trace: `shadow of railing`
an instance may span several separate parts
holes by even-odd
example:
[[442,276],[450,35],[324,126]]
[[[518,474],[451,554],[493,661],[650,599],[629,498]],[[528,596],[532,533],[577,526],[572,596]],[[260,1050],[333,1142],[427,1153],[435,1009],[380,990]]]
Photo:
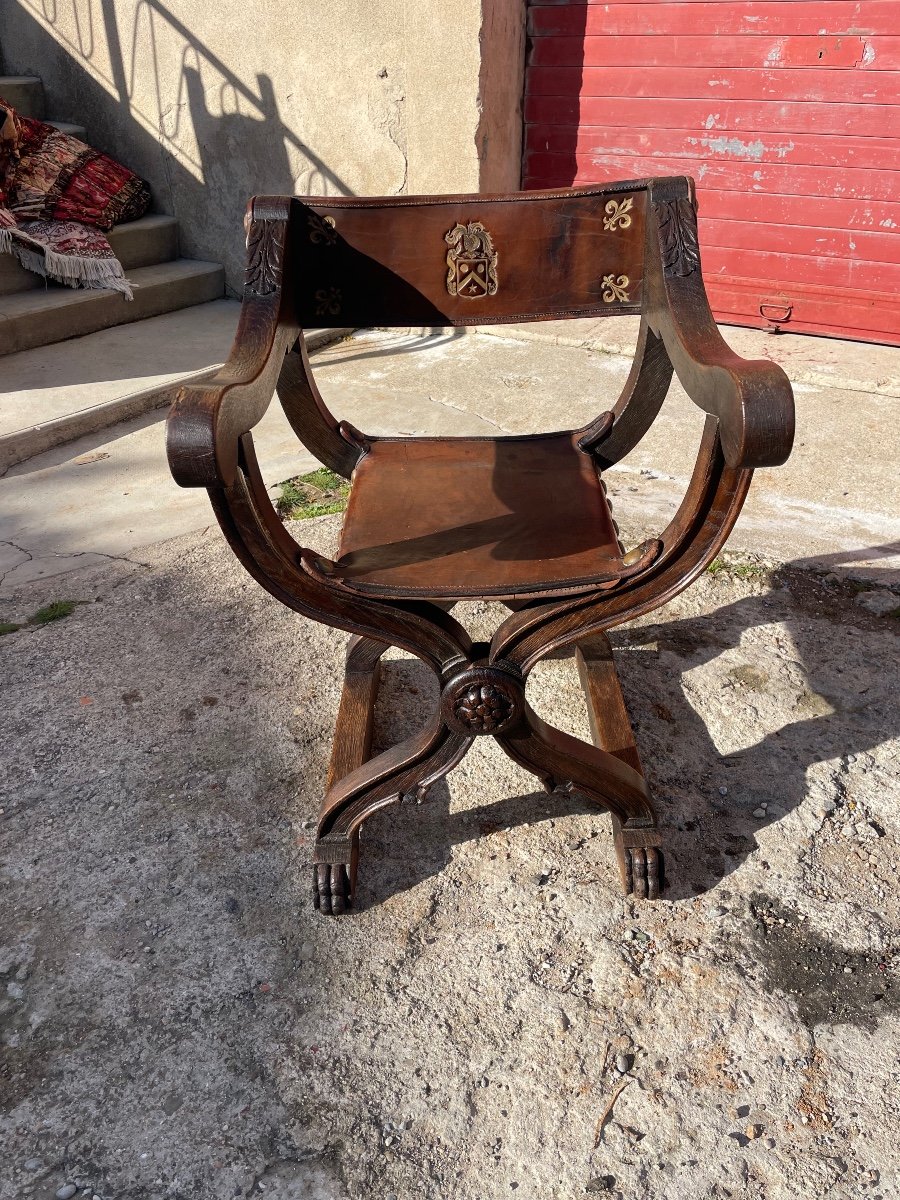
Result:
[[283,103],[269,74],[257,72],[255,88],[246,82],[161,0],[140,0],[127,35],[121,27],[122,15],[112,0],[99,0],[82,8],[25,0],[14,15],[6,56],[8,69],[39,61],[52,114],[89,123],[102,148],[148,179],[157,209],[173,214],[182,223],[182,252],[191,257],[224,262],[231,291],[239,292],[243,266],[243,211],[251,194],[353,194],[346,180],[282,117]]
[[[174,141],[179,131],[179,114],[183,107],[182,86],[178,87],[173,103],[165,103],[159,84],[160,76],[158,37],[154,22],[161,21],[186,44],[182,57],[182,80],[185,74],[188,49],[222,77],[222,87],[229,87],[271,125],[273,136],[293,146],[309,160],[321,183],[329,185],[341,194],[349,194],[348,185],[309,145],[281,120],[274,105],[270,79],[265,76],[258,95],[176,15],[158,0],[141,0],[135,11],[130,43],[130,63],[125,63],[114,0],[100,0],[105,38],[110,61],[110,76],[105,79],[112,87],[119,102],[145,121],[148,128],[163,132],[166,138]],[[105,77],[93,59],[97,47],[89,6],[86,12],[72,8],[80,31],[82,17],[88,22],[87,45],[74,43],[61,26],[58,6],[23,0],[23,8],[29,10],[39,25],[49,27],[57,41],[100,78]],[[156,84],[157,110],[155,115],[135,103],[138,58],[149,55]],[[172,111],[176,114],[175,128],[163,131],[166,115]],[[327,190],[312,187],[309,194],[329,194]],[[141,41],[141,24],[147,24],[146,41]],[[140,70],[147,71],[146,60]]]

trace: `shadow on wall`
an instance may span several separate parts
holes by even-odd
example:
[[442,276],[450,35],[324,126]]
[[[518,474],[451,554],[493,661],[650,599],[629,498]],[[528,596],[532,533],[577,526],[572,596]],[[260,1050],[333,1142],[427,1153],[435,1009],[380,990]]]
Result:
[[[110,63],[100,71],[93,61],[102,39],[94,28],[93,7],[79,15],[77,43],[66,34],[61,10],[24,1],[8,14],[2,70],[8,74],[32,73],[43,78],[48,115],[85,123],[94,142],[146,178],[152,189],[155,210],[170,213],[181,221],[181,253],[225,264],[230,291],[240,292],[244,263],[243,215],[250,194],[351,194],[347,184],[284,123],[271,77],[258,73],[256,92],[244,82],[159,0],[142,0],[133,13],[130,64],[124,51],[114,0],[99,0],[99,15]],[[137,68],[151,82],[145,93],[155,96],[155,111],[146,111],[135,98]],[[173,41],[180,44],[180,68],[173,86],[168,47]],[[196,140],[196,152],[181,148],[190,142],[182,122],[188,117]],[[297,175],[290,166],[299,157],[309,165]],[[212,111],[210,97],[218,98],[221,116]]]
[[207,92],[199,69],[184,65],[183,72],[189,111],[199,153],[201,176],[208,202],[227,214],[229,224],[239,231],[241,242],[241,260],[243,264],[243,239],[242,222],[248,197],[241,195],[235,179],[236,156],[250,154],[254,148],[265,148],[264,176],[271,182],[258,188],[259,193],[288,194],[293,193],[293,179],[284,138],[275,134],[281,125],[272,80],[266,75],[257,75],[261,118],[236,111],[217,116],[207,107]]

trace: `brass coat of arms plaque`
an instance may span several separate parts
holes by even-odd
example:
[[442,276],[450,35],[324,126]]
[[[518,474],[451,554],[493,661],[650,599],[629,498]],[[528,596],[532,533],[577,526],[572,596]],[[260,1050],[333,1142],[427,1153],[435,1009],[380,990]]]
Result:
[[466,224],[458,223],[444,236],[449,249],[446,256],[447,272],[446,287],[450,295],[471,299],[479,299],[496,294],[498,287],[497,262],[498,258],[491,236],[480,222],[470,222]]

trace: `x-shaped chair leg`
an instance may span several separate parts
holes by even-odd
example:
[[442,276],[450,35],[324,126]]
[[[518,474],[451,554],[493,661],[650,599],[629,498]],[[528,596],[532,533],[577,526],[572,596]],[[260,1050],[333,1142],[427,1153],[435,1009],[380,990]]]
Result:
[[543,722],[529,707],[522,722],[512,732],[496,738],[504,750],[514,761],[540,778],[548,791],[576,791],[611,812],[613,824],[614,842],[624,892],[640,899],[658,899],[661,886],[660,838],[650,793],[643,775],[614,754],[583,742]]
[[[606,708],[592,703],[592,722],[599,745],[591,746],[541,721],[524,697],[525,680],[514,664],[480,659],[477,646],[471,659],[457,662],[443,673],[440,707],[424,730],[370,760],[372,717],[378,682],[378,661],[386,645],[365,637],[351,640],[328,786],[320,814],[314,858],[314,902],[326,914],[340,914],[352,906],[356,885],[360,825],[373,813],[409,794],[421,799],[428,788],[460,761],[477,735],[492,735],[512,759],[540,778],[548,790],[577,790],[612,813],[615,844],[624,890],[640,898],[657,898],[661,884],[660,840],[650,793],[639,764],[627,719],[627,753],[607,747],[624,712],[608,640],[602,635],[590,643],[590,656],[580,655],[595,671],[595,688],[607,701]],[[613,722],[616,695],[621,711]],[[596,698],[588,687],[589,703]]]
[[350,907],[355,893],[359,830],[364,821],[376,811],[409,794],[422,800],[429,786],[441,778],[459,762],[471,744],[472,738],[450,731],[436,714],[426,729],[362,764],[338,781],[328,790],[320,813],[314,857],[314,900],[316,907],[325,913],[341,913]]

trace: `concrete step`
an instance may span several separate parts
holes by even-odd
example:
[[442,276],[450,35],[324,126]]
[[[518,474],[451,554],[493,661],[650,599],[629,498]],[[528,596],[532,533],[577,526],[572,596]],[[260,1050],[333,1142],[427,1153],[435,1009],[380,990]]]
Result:
[[0,297],[0,354],[7,354],[53,343],[219,298],[224,294],[224,271],[220,264],[184,259],[139,268],[128,273],[134,288],[134,301],[128,301],[120,293],[104,290],[51,287]]
[[46,122],[60,131],[83,142],[87,142],[87,135],[85,127],[79,124],[55,120],[51,120]]
[[[172,217],[161,214],[151,214],[139,219],[114,228],[107,235],[114,251],[127,273],[141,267],[170,261],[178,256],[178,222]],[[22,267],[12,254],[0,254],[0,296],[47,287],[43,277]]]
[[111,230],[108,235],[111,246],[126,271],[130,271],[175,259],[178,253],[178,223],[175,218],[164,214],[149,214],[137,220],[121,225]]
[[[6,356],[3,365],[3,391],[0,395],[0,473],[47,450],[148,412],[160,404],[160,390],[179,382],[203,377],[227,358],[241,311],[239,301],[221,299],[56,344]],[[307,343],[312,351],[351,332],[347,329],[307,330]]]
[[0,96],[23,115],[43,120],[44,112],[44,94],[42,81],[39,77],[25,76],[0,76]]

